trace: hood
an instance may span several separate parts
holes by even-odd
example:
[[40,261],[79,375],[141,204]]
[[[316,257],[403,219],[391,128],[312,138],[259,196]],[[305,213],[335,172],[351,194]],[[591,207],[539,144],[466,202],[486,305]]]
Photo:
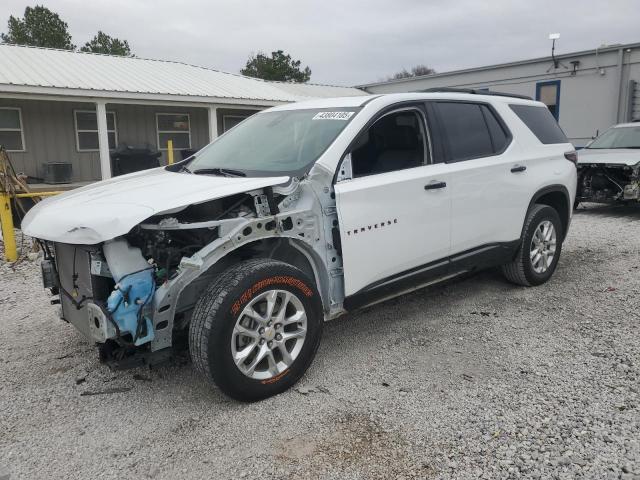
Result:
[[578,164],[613,164],[633,166],[640,163],[640,149],[582,149],[577,151],[578,157]]
[[216,176],[171,172],[162,167],[131,174],[96,183],[45,199],[34,206],[27,214],[22,222],[22,231],[31,237],[58,242],[74,244],[96,244],[128,233],[133,227],[153,215],[236,194],[285,183],[290,177],[259,177],[253,178]]

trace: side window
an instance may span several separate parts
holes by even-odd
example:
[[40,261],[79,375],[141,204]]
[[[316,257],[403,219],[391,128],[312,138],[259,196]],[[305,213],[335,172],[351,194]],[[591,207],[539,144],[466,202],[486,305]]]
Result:
[[506,147],[509,142],[509,138],[503,127],[496,117],[494,112],[486,105],[480,105],[489,130],[493,146],[494,153],[502,152]]
[[421,114],[415,110],[405,110],[388,114],[379,119],[366,131],[359,136],[351,151],[352,168],[354,177],[358,177],[416,167],[424,164],[427,140]]
[[490,133],[480,104],[456,102],[436,102],[440,120],[444,129],[444,135],[449,151],[449,161],[454,162],[493,155],[494,150]]
[[569,143],[569,141],[553,116],[547,108],[539,106],[527,105],[511,104],[510,107],[538,139],[541,143],[546,144]]

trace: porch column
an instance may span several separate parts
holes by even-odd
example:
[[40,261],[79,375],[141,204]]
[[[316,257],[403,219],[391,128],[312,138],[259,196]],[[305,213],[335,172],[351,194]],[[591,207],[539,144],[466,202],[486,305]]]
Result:
[[99,150],[101,173],[102,180],[108,179],[112,177],[110,156],[108,138],[107,126],[106,105],[106,101],[97,101],[96,106]]
[[210,142],[214,141],[218,136],[218,130],[217,111],[217,107],[211,104],[208,109],[208,116],[209,134],[209,138]]

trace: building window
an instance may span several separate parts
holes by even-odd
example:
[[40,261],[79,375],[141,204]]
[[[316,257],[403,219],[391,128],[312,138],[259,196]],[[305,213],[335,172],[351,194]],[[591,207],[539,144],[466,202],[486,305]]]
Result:
[[166,150],[168,140],[173,140],[173,149],[191,149],[191,143],[190,118],[189,114],[165,113],[156,113],[157,133],[157,142],[159,150]]
[[559,118],[560,88],[560,80],[553,80],[555,81],[542,82],[536,83],[536,100],[540,101],[545,104],[557,121]]
[[[74,110],[77,149],[80,152],[99,151],[99,146],[97,119],[97,115],[95,111],[87,110]],[[117,137],[116,118],[114,112],[107,112],[107,132],[109,149],[114,150],[117,145]]]
[[0,143],[8,152],[20,152],[25,150],[24,143],[24,137],[23,133],[21,112],[20,108],[0,107]]
[[237,115],[223,115],[223,133],[229,130],[237,125],[247,118],[249,116]]

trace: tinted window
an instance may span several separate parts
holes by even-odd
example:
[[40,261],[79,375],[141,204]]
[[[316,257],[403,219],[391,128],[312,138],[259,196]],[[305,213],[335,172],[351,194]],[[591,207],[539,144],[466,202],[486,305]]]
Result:
[[487,105],[482,105],[481,107],[492,139],[493,149],[495,153],[502,152],[506,147],[509,141],[509,138],[503,127],[497,119],[493,111]]
[[366,131],[359,136],[351,152],[353,175],[357,177],[416,167],[424,164],[425,152],[425,137],[423,123],[420,114],[416,111],[410,110],[388,114],[377,121]]
[[493,155],[494,149],[491,136],[480,105],[471,103],[451,102],[438,102],[437,107],[442,125],[444,129],[444,134],[449,150],[449,160],[453,162]]
[[532,132],[542,144],[570,143],[559,126],[556,120],[548,108],[529,105],[510,105],[510,107]]

